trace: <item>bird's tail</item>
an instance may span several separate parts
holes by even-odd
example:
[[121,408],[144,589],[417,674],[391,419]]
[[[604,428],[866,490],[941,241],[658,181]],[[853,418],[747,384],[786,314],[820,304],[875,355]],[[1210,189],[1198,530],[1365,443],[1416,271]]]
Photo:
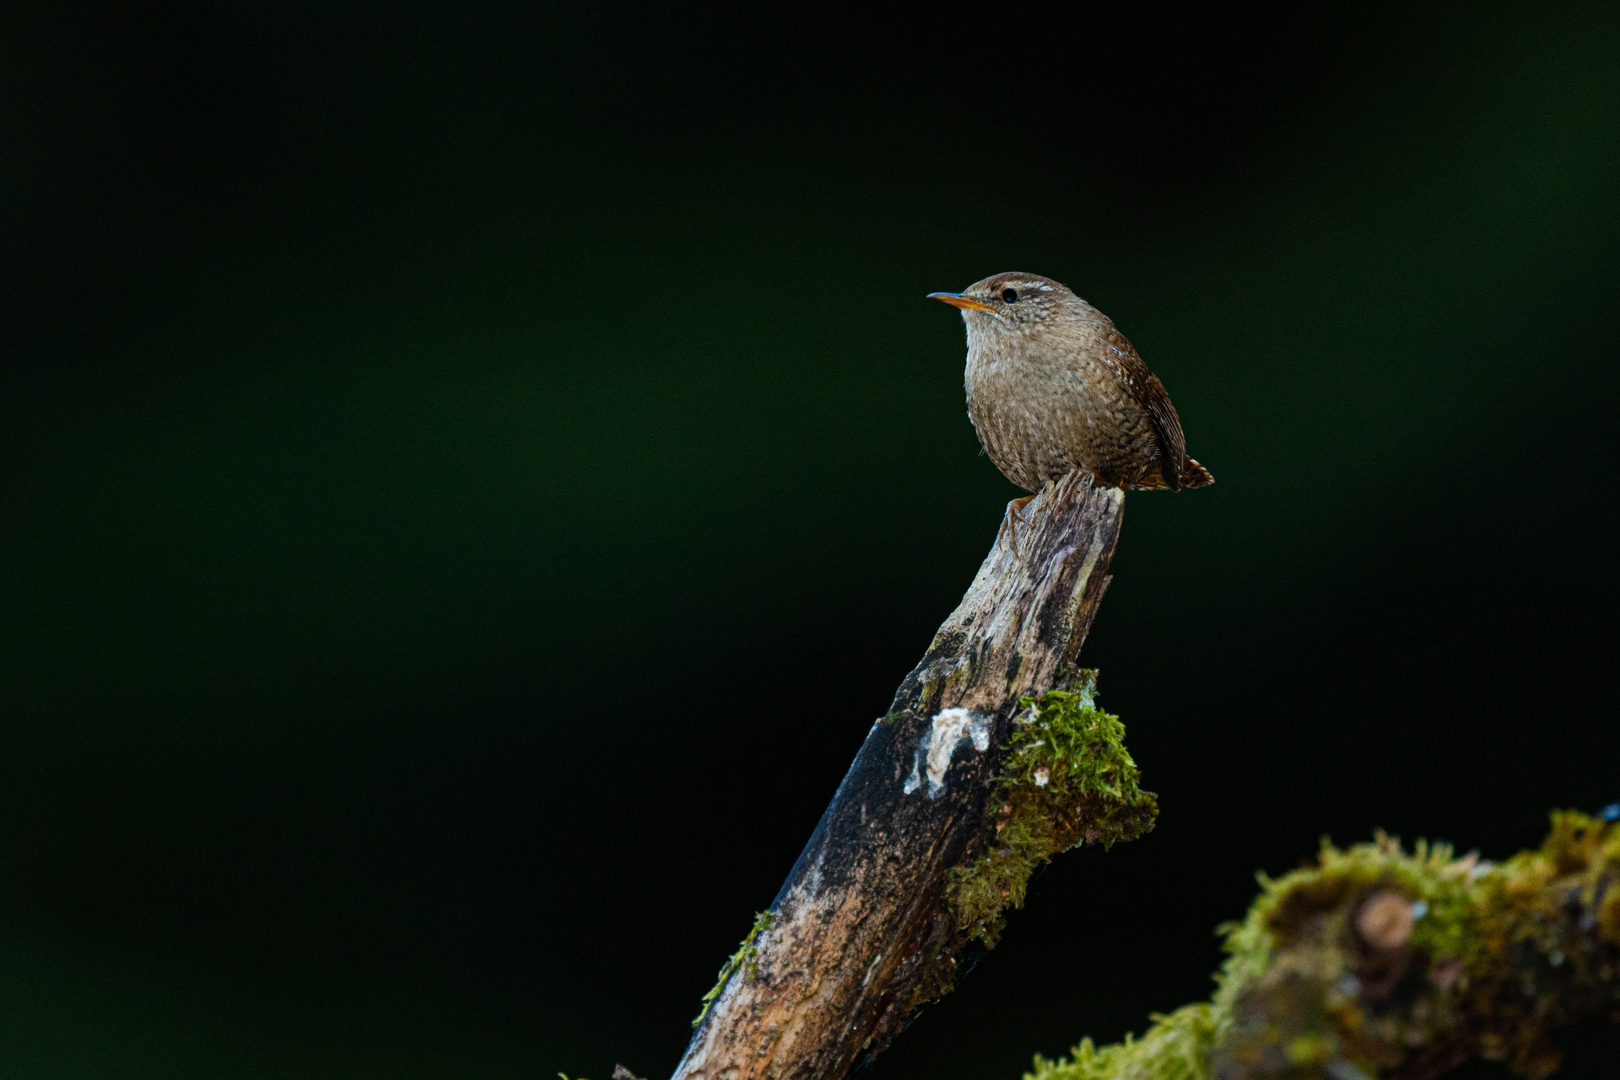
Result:
[[1196,488],[1210,485],[1214,483],[1214,479],[1210,472],[1198,462],[1189,456],[1185,458],[1180,478],[1182,488]]

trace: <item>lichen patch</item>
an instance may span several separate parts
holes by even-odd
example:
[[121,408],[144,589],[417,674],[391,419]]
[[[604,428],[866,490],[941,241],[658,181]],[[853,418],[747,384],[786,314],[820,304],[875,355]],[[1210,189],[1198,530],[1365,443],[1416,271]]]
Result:
[[902,789],[905,794],[914,794],[926,781],[928,798],[938,798],[945,788],[945,777],[957,750],[965,743],[981,754],[989,747],[989,718],[965,708],[944,709],[934,717],[928,730],[919,738],[913,768]]

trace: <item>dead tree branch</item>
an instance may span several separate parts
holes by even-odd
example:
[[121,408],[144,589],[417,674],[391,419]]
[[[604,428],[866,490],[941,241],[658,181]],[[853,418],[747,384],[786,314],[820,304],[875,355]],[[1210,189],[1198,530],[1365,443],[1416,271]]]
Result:
[[775,901],[726,970],[675,1073],[677,1080],[838,1080],[861,1054],[881,1050],[914,1007],[951,989],[958,951],[974,936],[993,942],[1003,906],[1019,901],[1030,868],[1075,842],[1127,839],[1150,827],[1156,807],[1138,787],[1117,719],[1094,710],[1088,681],[1072,669],[1104,590],[1121,519],[1123,492],[1096,488],[1084,473],[1045,487],[1021,512],[1012,511],[966,595],[897,692],[888,715],[877,721]]

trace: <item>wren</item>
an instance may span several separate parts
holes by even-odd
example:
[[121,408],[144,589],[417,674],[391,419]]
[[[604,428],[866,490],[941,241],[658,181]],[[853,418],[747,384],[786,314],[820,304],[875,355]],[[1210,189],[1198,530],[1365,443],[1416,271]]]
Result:
[[965,379],[969,417],[989,458],[1011,482],[1031,493],[1077,468],[1089,472],[1102,487],[1179,490],[1214,483],[1210,472],[1186,454],[1182,424],[1164,387],[1112,321],[1061,283],[1033,273],[1000,273],[987,278],[959,293],[935,292],[927,295],[961,309],[969,343]]

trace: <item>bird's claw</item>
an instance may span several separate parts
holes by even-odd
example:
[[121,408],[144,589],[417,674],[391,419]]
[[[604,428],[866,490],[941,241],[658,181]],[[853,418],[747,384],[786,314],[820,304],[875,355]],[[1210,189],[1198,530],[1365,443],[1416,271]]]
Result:
[[1030,495],[1009,502],[997,536],[997,542],[1016,554],[1016,523],[1028,523],[1021,511],[1037,496]]

